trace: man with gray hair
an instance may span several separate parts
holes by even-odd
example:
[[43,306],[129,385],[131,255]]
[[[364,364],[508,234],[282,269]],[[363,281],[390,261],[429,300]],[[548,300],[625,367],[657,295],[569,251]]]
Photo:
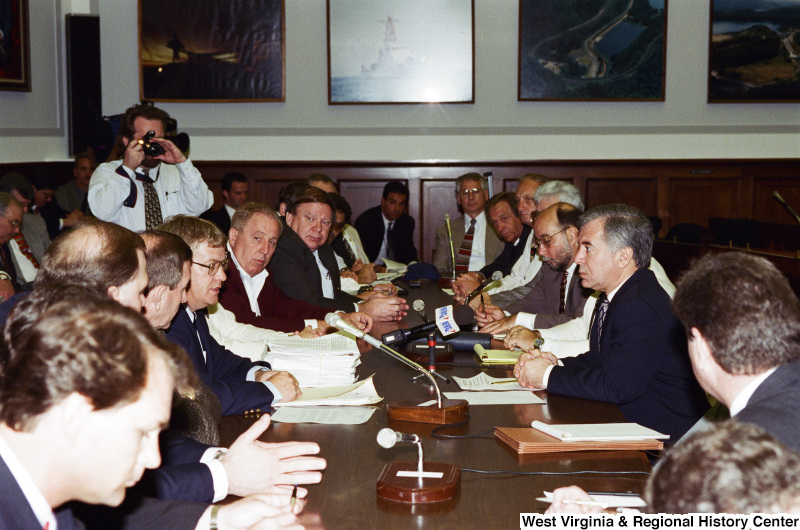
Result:
[[[456,179],[456,196],[458,204],[465,214],[451,221],[452,242],[455,260],[455,274],[479,270],[492,261],[503,251],[504,243],[488,223],[485,211],[486,202],[490,199],[486,180],[481,174],[473,172],[462,175]],[[436,242],[432,262],[443,275],[453,274],[453,265],[446,223],[438,227],[436,234]]]
[[632,207],[621,205],[604,205],[588,211],[580,218],[579,249],[575,258],[584,287],[603,292],[597,302],[590,334],[590,350],[576,357],[558,360],[552,354],[535,351],[523,354],[514,369],[515,378],[526,388],[545,388],[553,394],[610,402],[619,406],[627,421],[635,422],[670,436],[672,442],[676,441],[708,410],[708,402],[693,374],[687,351],[686,336],[680,323],[672,312],[670,298],[647,266],[650,261],[653,242],[652,225],[643,213]]
[[16,274],[10,251],[8,247],[8,243],[15,235],[19,233],[23,214],[23,207],[11,194],[0,192],[0,301],[4,301],[15,295],[15,285]]

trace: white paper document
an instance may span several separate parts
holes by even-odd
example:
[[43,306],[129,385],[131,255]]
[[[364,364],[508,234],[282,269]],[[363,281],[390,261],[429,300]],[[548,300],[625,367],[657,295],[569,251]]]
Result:
[[535,420],[531,424],[533,428],[560,439],[565,442],[577,441],[630,441],[650,439],[668,439],[669,435],[663,434],[635,423],[578,424],[551,425]]
[[359,353],[358,347],[356,342],[344,335],[335,333],[313,338],[302,338],[296,335],[288,336],[278,336],[270,337],[267,344],[269,348],[270,353],[292,353],[324,355],[328,356],[333,355],[339,355],[347,353]]
[[470,405],[494,405],[517,404],[543,404],[546,402],[538,397],[530,391],[527,390],[523,391],[497,392],[445,392],[444,395],[449,399],[462,399],[467,400]]
[[[593,493],[591,495],[593,502],[597,502],[602,504],[604,508],[628,508],[645,507],[646,504],[642,498],[636,495],[626,495],[604,494]],[[545,497],[536,499],[545,502],[553,502],[553,492],[544,491]]]
[[303,338],[296,336],[277,336],[268,340],[268,346],[263,359],[270,363],[272,370],[290,372],[302,387],[352,384],[357,380],[356,369],[360,364],[360,356],[356,341],[348,336],[336,333],[314,338]]
[[382,401],[375,388],[372,376],[363,381],[350,385],[318,387],[312,388],[301,388],[302,394],[296,401],[272,404],[276,408],[288,407],[327,406],[356,405],[370,405]]
[[451,377],[459,386],[462,390],[469,391],[528,391],[524,387],[520,386],[514,378],[495,378],[490,376],[483,372],[471,378],[464,378],[456,376]]
[[[384,264],[388,272],[399,273],[403,274],[407,271],[408,265],[402,264],[403,263],[393,261],[383,257]],[[377,273],[380,274],[387,274],[385,273]]]
[[329,407],[283,407],[276,411],[272,416],[273,421],[285,423],[307,423],[353,425],[362,424],[368,421],[374,413],[376,409],[373,407]]

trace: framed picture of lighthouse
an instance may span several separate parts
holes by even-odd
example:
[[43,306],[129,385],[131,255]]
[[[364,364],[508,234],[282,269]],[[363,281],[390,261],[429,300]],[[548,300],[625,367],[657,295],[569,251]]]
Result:
[[285,101],[284,20],[284,0],[174,0],[167,2],[160,0],[139,0],[140,95],[142,99],[155,101],[208,102],[235,101]]
[[364,104],[474,103],[474,0],[327,0],[328,39],[329,105]]

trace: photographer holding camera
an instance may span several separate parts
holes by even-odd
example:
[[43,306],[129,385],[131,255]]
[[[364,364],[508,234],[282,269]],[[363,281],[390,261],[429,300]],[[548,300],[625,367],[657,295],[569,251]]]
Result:
[[119,224],[135,232],[139,232],[156,227],[166,218],[178,214],[197,216],[213,205],[213,196],[198,171],[174,143],[164,137],[169,114],[151,105],[141,104],[128,108],[121,120],[120,138],[125,149],[122,160],[103,163],[95,171],[90,181],[88,193],[89,206],[94,215],[102,220]]

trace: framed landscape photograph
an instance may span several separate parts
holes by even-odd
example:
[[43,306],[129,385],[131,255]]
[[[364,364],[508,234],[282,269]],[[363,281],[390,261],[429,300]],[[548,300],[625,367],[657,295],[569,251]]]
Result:
[[711,8],[708,95],[708,103],[777,102],[800,102],[800,0],[713,0]]
[[329,104],[403,104],[426,103],[474,103],[474,0],[327,0],[328,14]]
[[155,101],[212,102],[227,101],[285,101],[284,18],[284,0],[174,0],[167,2],[156,0],[139,0],[140,98]]
[[667,0],[520,0],[518,100],[522,101],[537,100],[580,100],[665,101],[666,40]]
[[27,0],[0,0],[0,90],[19,91],[31,91],[30,63],[30,44],[28,19],[29,13]]

